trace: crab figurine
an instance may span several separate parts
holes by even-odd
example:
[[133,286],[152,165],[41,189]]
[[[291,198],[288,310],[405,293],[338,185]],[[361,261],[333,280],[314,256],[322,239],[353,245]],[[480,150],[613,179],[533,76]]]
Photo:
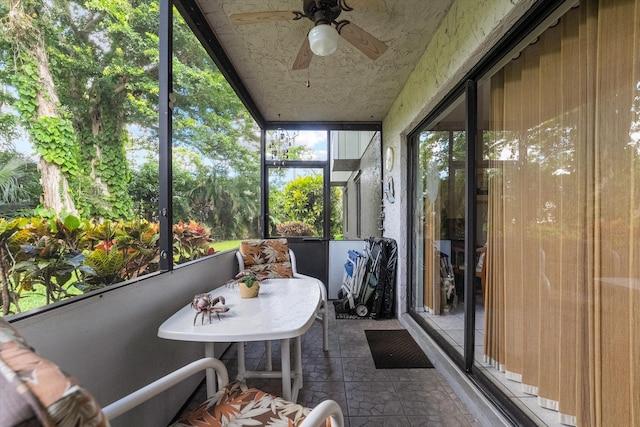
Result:
[[[201,315],[201,324],[204,324],[204,316],[207,312],[209,316],[209,323],[211,323],[211,316],[214,312],[220,320],[219,313],[223,313],[229,311],[228,307],[224,306],[225,302],[224,297],[220,296],[212,299],[210,294],[203,293],[195,295],[191,304],[192,308],[196,309],[196,314],[194,318],[194,326],[198,315]],[[221,306],[216,307],[217,302],[221,302]]]

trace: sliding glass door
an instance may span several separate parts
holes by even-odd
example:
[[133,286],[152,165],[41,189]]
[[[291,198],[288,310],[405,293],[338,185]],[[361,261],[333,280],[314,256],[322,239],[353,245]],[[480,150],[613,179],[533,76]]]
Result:
[[464,296],[465,180],[464,168],[465,162],[466,136],[464,126],[464,97],[460,97],[451,107],[416,136],[413,151],[416,160],[415,169],[413,203],[413,251],[414,255],[413,270],[414,285],[409,309],[422,318],[445,339],[456,352],[462,354],[464,321]]
[[484,146],[491,170],[488,181],[489,218],[485,347],[485,356],[504,376],[497,381],[510,380],[512,388],[537,397],[537,405],[557,412],[557,419],[569,425],[639,425],[640,396],[637,391],[640,370],[640,146],[640,1],[589,2],[576,6],[485,83],[490,124],[484,133]]
[[[470,354],[462,338],[475,333],[474,364],[467,372],[503,401],[514,402],[533,423],[547,425],[607,426],[611,425],[640,426],[640,272],[640,30],[640,0],[590,1],[568,5],[564,16],[536,30],[517,51],[509,52],[499,67],[477,80],[477,104],[460,111],[461,98],[415,133],[412,142],[413,221],[412,264],[409,310],[464,369],[462,354]],[[464,188],[470,177],[457,165],[465,151],[464,123],[478,124],[476,128],[466,130],[478,140],[475,149],[475,194]],[[464,274],[470,268],[475,269],[476,306],[464,313],[461,303]],[[477,256],[466,260],[457,247],[473,238]],[[467,229],[462,213],[476,213],[475,232]],[[475,330],[470,330],[469,316],[475,316]]]

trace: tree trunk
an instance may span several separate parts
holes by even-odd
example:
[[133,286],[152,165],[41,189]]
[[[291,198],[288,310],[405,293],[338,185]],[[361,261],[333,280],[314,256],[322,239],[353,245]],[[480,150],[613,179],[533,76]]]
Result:
[[70,197],[67,178],[62,173],[57,165],[46,161],[41,157],[38,163],[38,168],[41,174],[41,184],[43,191],[41,202],[45,208],[50,209],[57,213],[64,212],[78,214]]
[[[7,316],[10,311],[10,305],[11,301],[10,298],[9,281],[3,266],[7,264],[2,261],[0,269],[2,276],[1,301],[3,309],[3,316]],[[3,248],[0,248],[0,259],[4,260],[5,256]]]
[[[42,203],[45,208],[50,209],[57,213],[64,212],[78,214],[70,195],[67,177],[63,174],[58,165],[46,161],[42,156],[38,163],[38,168],[41,173],[41,183],[43,191]],[[59,104],[59,100],[50,70],[47,56],[42,38],[39,38],[40,41],[32,52],[38,65],[38,73],[41,84],[41,89],[38,93],[37,98],[38,102],[37,115],[36,119],[43,117],[53,117],[60,118],[59,114],[56,110],[55,106]]]
[[[52,75],[49,68],[49,63],[44,40],[37,16],[24,8],[30,7],[22,1],[12,0],[10,5],[9,24],[5,36],[16,53],[29,57],[37,64],[38,85],[35,86],[37,108],[33,117],[21,117],[28,122],[34,122],[44,117],[62,118],[56,107],[59,101]],[[58,165],[47,161],[42,157],[43,153],[39,152],[41,157],[38,163],[38,168],[41,173],[41,182],[43,190],[42,202],[44,207],[58,212],[78,213],[69,193],[69,181]]]

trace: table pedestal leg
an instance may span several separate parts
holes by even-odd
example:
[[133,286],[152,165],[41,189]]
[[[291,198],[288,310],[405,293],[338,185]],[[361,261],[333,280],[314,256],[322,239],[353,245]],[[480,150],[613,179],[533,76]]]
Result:
[[[207,397],[211,397],[215,394],[216,390],[216,383],[215,370],[212,368],[206,368],[206,381]],[[214,342],[205,342],[205,357],[209,357],[214,358]]]
[[282,379],[283,399],[291,401],[292,399],[291,369],[290,362],[290,343],[289,339],[280,339],[281,347],[281,367]]
[[238,368],[237,379],[243,381],[245,378],[246,369],[245,360],[245,342],[239,342],[235,345],[237,345],[237,362]]
[[266,366],[266,370],[268,371],[273,371],[272,364],[271,345],[271,341],[265,341],[265,350]]
[[294,371],[294,375],[292,393],[292,401],[297,403],[298,394],[303,385],[302,357],[301,335],[300,336],[295,337],[295,352]]

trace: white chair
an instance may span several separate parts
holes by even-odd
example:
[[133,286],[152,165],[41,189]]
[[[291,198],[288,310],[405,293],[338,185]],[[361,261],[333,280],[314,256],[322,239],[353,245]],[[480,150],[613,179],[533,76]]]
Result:
[[[239,271],[243,271],[246,269],[253,269],[252,266],[245,265],[245,261],[241,252],[244,243],[248,243],[254,246],[259,245],[267,245],[275,242],[277,247],[286,247],[288,251],[290,266],[294,278],[304,278],[317,281],[319,287],[321,292],[321,303],[315,319],[322,323],[323,333],[323,351],[328,351],[328,310],[327,293],[326,288],[320,280],[297,272],[296,257],[292,250],[288,248],[286,239],[271,239],[269,240],[258,240],[242,242],[240,248],[236,253]],[[269,271],[273,271],[273,266],[279,263],[270,263],[268,269]],[[268,356],[268,364],[270,367],[270,351]],[[267,264],[261,264],[262,267]]]
[[9,322],[0,317],[0,374],[0,379],[3,385],[0,407],[0,425],[60,425],[71,422],[75,425],[109,426],[109,421],[127,412],[184,380],[207,369],[215,369],[218,389],[211,389],[206,401],[175,423],[173,427],[184,427],[206,425],[204,420],[215,418],[219,421],[232,422],[236,425],[267,425],[275,419],[287,420],[289,425],[307,427],[321,426],[344,427],[344,418],[340,407],[334,400],[325,400],[312,409],[291,402],[248,386],[242,382],[236,381],[229,383],[226,367],[220,360],[211,357],[200,359],[172,372],[101,409],[91,394],[74,378],[63,372],[56,364],[37,354],[29,344]]
[[[221,414],[226,417],[236,417],[229,420],[244,425],[266,425],[275,418],[289,418],[290,424],[304,427],[325,426],[330,419],[330,427],[344,427],[344,418],[340,406],[334,400],[325,400],[312,409],[306,408],[254,388],[250,388],[240,381],[228,383],[228,373],[225,366],[220,360],[213,358],[203,358],[181,368],[103,408],[103,412],[109,421],[114,419],[191,376],[206,369],[215,369],[218,382],[218,390],[197,408],[173,424],[174,427],[187,427],[201,425],[207,419]],[[305,417],[300,424],[296,424],[296,413]],[[237,404],[247,407],[251,406],[251,411],[243,411]]]

